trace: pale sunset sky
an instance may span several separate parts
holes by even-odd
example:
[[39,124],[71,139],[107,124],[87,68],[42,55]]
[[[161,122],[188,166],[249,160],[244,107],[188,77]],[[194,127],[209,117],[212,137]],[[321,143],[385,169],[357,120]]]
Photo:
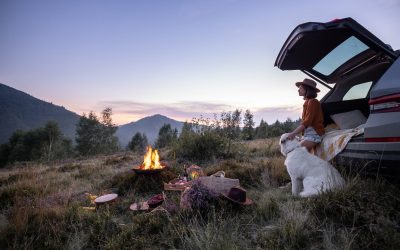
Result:
[[[303,101],[298,95],[294,82],[305,79],[304,73],[293,71],[282,72],[274,66],[275,59],[288,35],[298,24],[311,21],[327,22],[337,18],[351,17],[395,49],[400,49],[400,0],[340,0],[332,1],[302,0],[296,1],[236,0],[22,0],[0,0],[0,82],[38,98],[66,108],[78,114],[91,111],[98,113],[106,107],[113,108],[113,121],[120,125],[154,114],[161,114],[181,121],[190,120],[201,115],[208,117],[213,114],[236,109],[250,109],[255,116],[256,126],[262,118],[269,123],[288,118],[297,119],[300,115]],[[328,91],[324,86],[320,85],[319,99]]]

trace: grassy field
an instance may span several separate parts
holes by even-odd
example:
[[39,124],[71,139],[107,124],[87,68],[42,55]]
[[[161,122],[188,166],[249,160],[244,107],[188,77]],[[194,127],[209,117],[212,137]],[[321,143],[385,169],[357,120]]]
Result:
[[[235,157],[231,159],[215,160],[202,165],[208,175],[221,170],[225,171],[226,177],[237,178],[255,204],[245,207],[236,205],[222,198],[211,199],[199,209],[180,209],[180,192],[165,191],[167,198],[160,209],[145,213],[139,213],[128,210],[133,202],[143,201],[163,191],[163,183],[177,176],[183,170],[184,159],[173,159],[173,151],[161,150],[161,159],[168,161],[169,168],[160,174],[152,176],[136,175],[130,168],[141,164],[142,155],[126,153],[45,164],[25,163],[0,170],[0,249],[231,249],[400,249],[400,203],[399,188],[387,183],[383,180],[361,178],[357,175],[345,176],[347,183],[344,189],[305,199],[291,196],[289,178],[283,164],[284,160],[278,149],[277,139],[267,139],[235,144]],[[118,200],[110,205],[101,206],[95,211],[89,211],[82,208],[91,205],[87,194],[100,195],[113,192],[119,194]]]

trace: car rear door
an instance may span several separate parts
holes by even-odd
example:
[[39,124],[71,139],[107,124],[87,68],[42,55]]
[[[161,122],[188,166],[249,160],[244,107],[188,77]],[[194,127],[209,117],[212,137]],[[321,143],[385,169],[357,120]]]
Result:
[[333,84],[344,74],[348,73],[361,65],[378,56],[386,55],[394,59],[398,56],[391,48],[354,20],[350,18],[344,18],[325,23],[310,22],[302,24],[296,27],[289,36],[280,51],[275,62],[275,66],[282,70],[300,70],[322,82]]

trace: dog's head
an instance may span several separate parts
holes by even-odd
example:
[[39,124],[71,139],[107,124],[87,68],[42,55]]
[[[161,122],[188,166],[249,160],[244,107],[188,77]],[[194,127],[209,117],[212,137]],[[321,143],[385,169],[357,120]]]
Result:
[[281,149],[281,153],[285,156],[290,152],[295,149],[295,148],[300,147],[300,142],[298,137],[295,137],[295,138],[291,140],[287,138],[289,134],[287,133],[283,134],[282,133],[281,139],[280,137],[279,144]]

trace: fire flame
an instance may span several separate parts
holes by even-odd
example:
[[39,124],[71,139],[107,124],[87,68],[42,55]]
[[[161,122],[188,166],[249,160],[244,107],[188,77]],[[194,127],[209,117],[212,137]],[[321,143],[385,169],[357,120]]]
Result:
[[160,164],[158,150],[155,149],[154,151],[151,147],[152,146],[148,146],[146,149],[147,151],[144,157],[144,159],[140,169],[145,170],[158,169],[162,169],[164,166]]

